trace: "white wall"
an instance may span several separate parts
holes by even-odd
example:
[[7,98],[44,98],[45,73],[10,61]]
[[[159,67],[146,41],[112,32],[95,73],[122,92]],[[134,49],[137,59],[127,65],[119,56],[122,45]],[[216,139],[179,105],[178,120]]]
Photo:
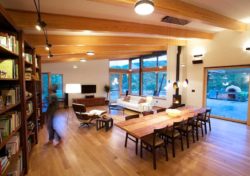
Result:
[[[69,83],[91,84],[93,84],[97,86],[97,91],[95,95],[97,97],[99,96],[106,97],[106,93],[104,92],[103,88],[105,84],[109,84],[109,61],[107,60],[97,60],[95,61],[88,61],[83,63],[81,62],[73,62],[55,63],[43,64],[42,67],[42,72],[60,73],[64,75],[63,76],[64,89],[65,91],[65,85]],[[73,98],[78,98],[86,96],[83,94],[70,94],[69,97],[69,104],[71,107],[72,99]],[[77,69],[73,69],[73,65],[77,65],[78,67]]]
[[[186,104],[196,106],[202,106],[203,101],[204,71],[204,67],[213,67],[224,66],[239,65],[243,65],[250,64],[250,53],[243,50],[245,43],[250,40],[250,32],[243,32],[227,31],[216,34],[213,40],[192,40],[188,41],[188,45],[185,49],[185,57],[187,64],[187,77],[189,80],[189,84],[186,95]],[[192,64],[193,56],[193,51],[198,47],[204,48],[205,52],[203,59],[203,64],[196,65]],[[192,92],[193,89],[196,92]]]

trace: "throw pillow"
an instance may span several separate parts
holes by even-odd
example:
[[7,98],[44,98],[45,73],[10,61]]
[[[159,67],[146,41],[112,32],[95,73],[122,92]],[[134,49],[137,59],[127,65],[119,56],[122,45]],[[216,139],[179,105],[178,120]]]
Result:
[[138,104],[145,103],[146,103],[146,99],[144,98],[140,98],[140,101],[139,99]]

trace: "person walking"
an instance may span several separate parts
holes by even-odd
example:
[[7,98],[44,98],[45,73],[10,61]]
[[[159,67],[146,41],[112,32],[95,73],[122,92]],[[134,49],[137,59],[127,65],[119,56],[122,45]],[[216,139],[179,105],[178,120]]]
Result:
[[47,127],[49,136],[49,140],[48,144],[52,144],[55,137],[56,137],[58,141],[58,145],[61,141],[61,137],[56,130],[54,126],[54,119],[58,110],[59,105],[58,100],[56,93],[57,87],[56,85],[52,85],[49,89],[49,94],[48,101],[49,103],[47,111]]

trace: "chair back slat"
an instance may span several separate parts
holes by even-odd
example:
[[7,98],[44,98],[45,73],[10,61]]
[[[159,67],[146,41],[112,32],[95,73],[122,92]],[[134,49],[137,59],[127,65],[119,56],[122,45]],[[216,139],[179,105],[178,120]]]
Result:
[[146,116],[149,115],[154,114],[154,111],[145,111],[141,113],[144,115],[142,116]]
[[125,117],[125,119],[126,121],[132,119],[139,118],[139,114],[135,114],[133,115],[129,115]]
[[210,117],[211,113],[211,109],[209,108],[207,108],[205,113],[206,119],[207,121]]
[[157,109],[156,112],[158,113],[166,111],[166,108],[159,108],[161,109]]

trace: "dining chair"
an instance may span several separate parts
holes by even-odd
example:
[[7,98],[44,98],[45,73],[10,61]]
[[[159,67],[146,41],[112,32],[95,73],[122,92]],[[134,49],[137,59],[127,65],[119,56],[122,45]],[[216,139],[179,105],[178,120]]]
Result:
[[[130,134],[129,135],[127,131],[126,133],[125,143],[125,147],[127,147],[127,143],[128,139],[132,141],[136,144],[135,150],[136,156],[138,152],[138,145],[139,139],[135,137]],[[126,122],[128,120],[129,120],[137,118],[139,118],[139,114],[135,114],[133,115],[129,115],[125,117]]]
[[154,133],[146,136],[142,138],[141,137],[140,154],[141,159],[143,156],[143,149],[144,149],[152,153],[153,155],[153,168],[156,169],[156,149],[163,147],[165,149],[166,161],[168,161],[167,141],[161,138],[161,135],[166,133],[166,132],[167,127],[162,128],[158,129],[154,129]]
[[194,121],[194,117],[189,117],[188,119],[183,122],[183,127],[182,125],[181,131],[183,136],[186,137],[187,148],[189,148],[189,136],[190,132],[192,134],[193,142],[194,144],[195,140],[195,136]]
[[156,112],[158,113],[166,111],[166,108],[159,108],[161,109],[157,109]]
[[194,117],[194,128],[196,132],[196,137],[198,142],[199,140],[199,129],[201,129],[202,138],[204,135],[203,128],[202,119],[203,119],[205,114],[203,113],[199,113],[198,115]]
[[207,108],[205,112],[204,117],[202,120],[202,124],[204,125],[205,129],[205,134],[207,134],[207,124],[206,126],[207,122],[209,125],[209,129],[211,132],[211,120],[210,122],[211,109]]
[[152,111],[144,111],[142,112],[143,116],[145,116],[149,115],[154,114],[154,111],[150,110]]
[[171,143],[172,145],[172,153],[174,158],[175,156],[175,143],[176,139],[179,139],[181,142],[181,148],[182,152],[184,150],[183,146],[183,142],[181,130],[180,129],[184,128],[182,127],[183,125],[183,121],[179,121],[181,122],[174,122],[173,126],[172,127],[168,127],[166,132],[166,136],[165,141],[166,139],[167,143]]

